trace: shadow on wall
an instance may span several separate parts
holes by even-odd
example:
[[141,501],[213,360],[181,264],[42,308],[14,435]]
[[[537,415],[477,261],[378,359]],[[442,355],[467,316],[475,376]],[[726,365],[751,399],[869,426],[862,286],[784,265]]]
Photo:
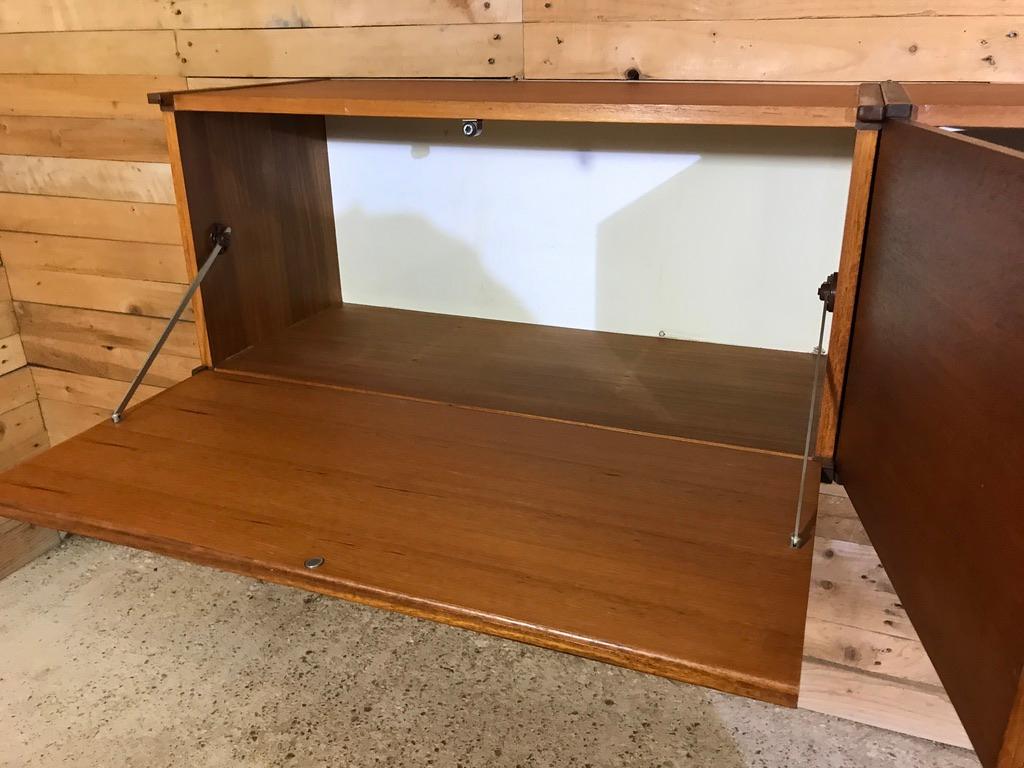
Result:
[[[535,319],[511,292],[492,277],[473,248],[438,229],[424,217],[408,214],[368,215],[358,205],[336,214],[342,270],[341,276],[343,297],[347,279],[360,286],[360,303],[447,314],[455,314],[533,323]],[[345,259],[347,249],[356,254],[373,254],[372,258]]]
[[634,334],[669,337],[808,352],[814,344],[820,312],[816,291],[819,281],[838,261],[843,221],[835,201],[845,199],[851,138],[841,131],[811,132],[762,128],[688,134],[701,159],[601,221],[597,234],[594,299],[596,326]]

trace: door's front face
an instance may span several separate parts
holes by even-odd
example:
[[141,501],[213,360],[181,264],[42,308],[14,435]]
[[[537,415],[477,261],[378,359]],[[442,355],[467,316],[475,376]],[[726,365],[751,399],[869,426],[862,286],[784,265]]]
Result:
[[1024,653],[1024,153],[913,123],[889,122],[882,130],[866,238],[836,456],[837,470],[985,766],[1024,766],[1024,706],[1020,687]]

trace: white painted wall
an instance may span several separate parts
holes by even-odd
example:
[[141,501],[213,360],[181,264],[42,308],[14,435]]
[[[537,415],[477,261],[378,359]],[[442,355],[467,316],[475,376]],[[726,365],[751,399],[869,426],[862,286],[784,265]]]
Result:
[[590,329],[807,351],[815,344],[821,305],[815,295],[818,284],[838,263],[852,147],[852,133],[836,130],[605,126],[486,123],[483,137],[464,139],[455,121],[328,120],[329,152],[344,299],[351,302]]

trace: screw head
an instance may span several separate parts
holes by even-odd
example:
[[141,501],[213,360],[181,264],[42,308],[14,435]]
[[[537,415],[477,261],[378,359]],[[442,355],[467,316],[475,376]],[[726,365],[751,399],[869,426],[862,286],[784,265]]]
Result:
[[304,567],[311,570],[318,568],[323,565],[325,561],[323,557],[318,556],[309,558],[304,561]]

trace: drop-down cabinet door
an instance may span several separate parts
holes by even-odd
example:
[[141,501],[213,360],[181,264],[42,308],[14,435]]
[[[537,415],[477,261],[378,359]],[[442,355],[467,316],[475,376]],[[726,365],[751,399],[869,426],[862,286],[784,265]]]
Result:
[[889,122],[882,130],[860,279],[836,457],[837,470],[956,709],[985,767],[1024,766],[1024,692],[1021,675],[1024,662],[1024,153],[912,123]]

